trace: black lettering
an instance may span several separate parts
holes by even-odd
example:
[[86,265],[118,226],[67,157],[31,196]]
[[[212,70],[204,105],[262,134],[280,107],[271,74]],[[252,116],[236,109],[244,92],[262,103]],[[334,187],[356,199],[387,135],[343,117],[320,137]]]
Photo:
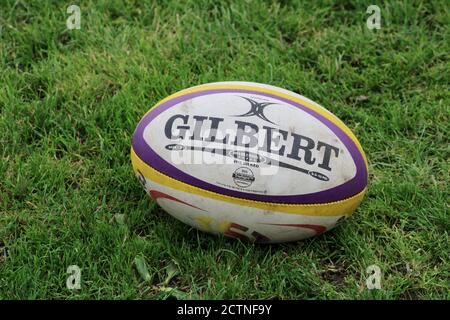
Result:
[[191,127],[187,126],[176,126],[179,131],[179,135],[175,136],[173,134],[173,130],[172,132],[174,121],[179,118],[183,120],[183,124],[187,124],[189,116],[185,115],[178,114],[173,116],[166,122],[165,129],[165,134],[167,138],[172,140],[175,139],[184,139],[185,137],[186,132]]
[[[259,150],[263,151],[276,154],[277,153],[280,155],[284,155],[285,149],[285,145],[278,146],[280,145],[281,136],[285,141],[287,138],[288,132],[283,130],[279,130],[275,131],[277,129],[271,127],[263,126],[263,129],[267,130],[266,131],[266,136],[263,147]],[[280,149],[276,150],[272,149],[272,143],[277,147]],[[275,132],[278,132],[280,135],[273,136]]]
[[331,167],[329,166],[331,154],[331,151],[334,151],[335,157],[337,158],[339,154],[339,149],[324,142],[318,140],[317,149],[319,152],[322,147],[325,147],[324,156],[322,162],[317,166],[319,167],[326,170],[331,171]]
[[191,140],[195,140],[202,141],[203,139],[201,136],[201,130],[203,125],[203,121],[207,119],[207,117],[203,116],[193,116],[193,118],[196,121],[194,125],[194,131],[191,137],[190,138]]
[[[258,141],[256,135],[258,133],[258,129],[257,125],[250,123],[238,121],[234,121],[238,126],[236,136],[236,138],[234,142],[234,145],[239,146],[250,147],[256,147],[258,143]],[[243,140],[245,136],[249,138],[251,142],[244,144]],[[246,128],[250,128],[250,131],[246,131]]]
[[224,138],[224,140],[223,138],[220,142],[224,144],[228,144],[228,139],[229,141],[230,135],[228,134],[226,134]]
[[215,141],[219,125],[224,119],[222,118],[209,117],[209,120],[211,120],[211,124],[209,136],[203,140],[209,142],[213,142]]
[[[294,137],[291,153],[286,156],[290,158],[297,160],[301,160],[300,156],[299,155],[299,151],[301,148],[304,152],[304,160],[307,164],[311,165],[314,164],[314,163],[316,159],[312,157],[312,153],[311,150],[315,147],[315,143],[314,142],[311,138],[293,133],[290,134]],[[306,141],[306,145],[301,145],[302,141]]]

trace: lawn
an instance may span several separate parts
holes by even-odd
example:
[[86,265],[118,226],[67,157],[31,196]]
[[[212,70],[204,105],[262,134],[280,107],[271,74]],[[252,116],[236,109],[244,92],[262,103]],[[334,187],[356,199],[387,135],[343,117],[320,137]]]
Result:
[[[450,146],[450,15],[447,1],[391,1],[379,4],[381,11],[381,29],[367,29],[367,7],[374,1],[147,1],[73,1],[81,7],[81,29],[68,30],[66,25],[68,1],[1,0],[0,9],[0,299],[164,299],[171,295],[179,298],[210,299],[450,299],[450,207]],[[160,99],[183,88],[209,82],[230,80],[262,82],[295,91],[325,106],[349,126],[361,142],[369,161],[369,192],[351,219],[328,233],[303,241],[278,245],[257,245],[205,234],[180,223],[161,210],[143,191],[133,174],[129,155],[132,134],[141,116]],[[67,268],[72,265],[81,267],[80,290],[66,288]],[[368,266],[377,265],[381,271],[380,289],[369,289],[366,284]]]

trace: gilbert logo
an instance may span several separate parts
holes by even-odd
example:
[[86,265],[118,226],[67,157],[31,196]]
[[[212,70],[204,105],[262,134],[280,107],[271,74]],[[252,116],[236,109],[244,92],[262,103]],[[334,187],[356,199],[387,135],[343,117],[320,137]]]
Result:
[[264,110],[267,106],[276,104],[277,103],[267,102],[258,102],[254,100],[245,97],[239,96],[244,99],[245,99],[250,102],[251,106],[251,110],[246,113],[241,115],[237,115],[236,117],[245,117],[256,116],[259,118],[268,122],[276,125],[276,124],[268,119],[264,114]]
[[[279,103],[269,101],[259,102],[243,96],[236,96],[234,114],[232,116],[217,114],[211,115],[206,111],[192,114],[181,108],[178,112],[163,120],[165,143],[165,149],[170,152],[171,162],[175,164],[230,164],[251,167],[255,169],[262,168],[281,168],[294,171],[308,175],[314,179],[325,181],[331,181],[327,171],[331,173],[341,152],[336,140],[329,143],[323,140],[320,135],[314,136],[302,134],[301,129],[293,130],[287,128],[285,123],[276,124],[264,115],[265,108]],[[251,177],[238,171],[234,176],[235,183],[241,187],[247,187],[252,184]],[[240,114],[239,109],[244,109],[247,113]],[[275,174],[278,169],[271,170],[269,174]],[[265,123],[255,119],[255,117],[263,120]],[[250,103],[250,110],[248,110],[248,103]]]

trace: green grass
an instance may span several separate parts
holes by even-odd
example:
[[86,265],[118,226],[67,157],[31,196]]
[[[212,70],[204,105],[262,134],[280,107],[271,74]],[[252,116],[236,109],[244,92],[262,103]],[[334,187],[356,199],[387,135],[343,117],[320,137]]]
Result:
[[[450,17],[447,1],[390,1],[381,5],[382,29],[368,31],[366,7],[374,1],[183,1],[157,1],[150,5],[139,1],[81,1],[81,30],[66,30],[67,5],[60,1],[2,0],[0,6],[0,158],[0,299],[60,298],[65,299],[159,299],[168,297],[164,287],[176,288],[192,298],[371,299],[450,299],[449,137],[450,133]],[[181,89],[202,83],[229,80],[254,81],[284,87],[313,99],[340,117],[356,133],[368,156],[371,183],[366,198],[349,221],[322,236],[295,243],[276,245],[254,245],[197,232],[165,214],[146,196],[132,172],[129,155],[131,136],[140,118],[155,102]],[[366,267],[377,264],[383,272],[380,291],[365,288]],[[81,269],[81,290],[66,289],[67,266],[78,265]],[[133,261],[142,256],[153,279],[144,282]],[[167,280],[167,267],[178,263],[179,273]]]

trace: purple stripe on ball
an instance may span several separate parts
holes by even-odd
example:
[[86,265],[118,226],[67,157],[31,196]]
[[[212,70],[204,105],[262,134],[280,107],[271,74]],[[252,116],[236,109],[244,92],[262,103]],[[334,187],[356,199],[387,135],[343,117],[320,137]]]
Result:
[[[367,169],[362,155],[355,144],[347,134],[340,128],[328,119],[320,114],[296,102],[274,95],[257,91],[237,89],[222,89],[218,90],[208,90],[182,95],[165,102],[151,110],[140,122],[134,134],[132,144],[133,148],[136,153],[145,163],[164,174],[178,180],[197,187],[217,193],[239,198],[267,202],[294,204],[313,204],[337,201],[351,197],[361,192],[367,186]],[[350,153],[356,165],[356,175],[350,180],[343,184],[327,190],[308,194],[298,195],[264,195],[242,192],[223,188],[196,178],[180,170],[170,163],[166,161],[161,157],[145,142],[143,134],[146,127],[154,118],[166,110],[178,104],[182,101],[205,95],[221,93],[232,93],[244,93],[255,94],[277,99],[294,106],[306,112],[320,121],[330,128],[346,147]]]

